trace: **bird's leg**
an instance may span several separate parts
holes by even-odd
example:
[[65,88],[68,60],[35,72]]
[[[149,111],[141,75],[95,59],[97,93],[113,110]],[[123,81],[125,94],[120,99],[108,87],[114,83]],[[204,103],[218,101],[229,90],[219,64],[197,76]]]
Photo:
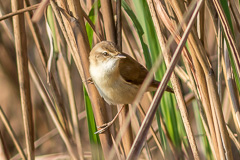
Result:
[[96,134],[100,134],[106,131],[106,129],[107,129],[112,125],[119,115],[123,109],[124,108],[124,104],[121,108],[112,120],[112,121],[109,122],[97,127],[98,129],[101,128],[101,129],[94,133]]

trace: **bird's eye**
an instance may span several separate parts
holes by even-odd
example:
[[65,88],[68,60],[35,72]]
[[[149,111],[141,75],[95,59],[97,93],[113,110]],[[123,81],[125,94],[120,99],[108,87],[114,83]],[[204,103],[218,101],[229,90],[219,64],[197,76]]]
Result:
[[104,56],[108,56],[109,55],[106,51],[104,52],[103,53]]

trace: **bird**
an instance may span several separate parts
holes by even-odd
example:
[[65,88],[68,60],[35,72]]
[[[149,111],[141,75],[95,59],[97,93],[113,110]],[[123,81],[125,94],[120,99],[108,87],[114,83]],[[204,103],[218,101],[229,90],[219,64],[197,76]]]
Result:
[[[130,56],[127,54],[119,51],[115,43],[108,41],[101,41],[94,46],[91,51],[89,57],[89,63],[90,61],[89,69],[91,80],[95,85],[99,93],[104,100],[110,105],[127,104],[131,104],[134,100],[137,94],[139,89],[144,81],[149,71],[142,65]],[[148,87],[147,91],[156,91],[160,83],[159,81],[153,79]],[[112,121],[108,123],[99,127],[104,129],[96,133],[100,133],[105,130],[113,123]],[[166,91],[173,93],[173,89],[167,85]],[[122,107],[113,120],[115,120],[121,111],[123,107]]]

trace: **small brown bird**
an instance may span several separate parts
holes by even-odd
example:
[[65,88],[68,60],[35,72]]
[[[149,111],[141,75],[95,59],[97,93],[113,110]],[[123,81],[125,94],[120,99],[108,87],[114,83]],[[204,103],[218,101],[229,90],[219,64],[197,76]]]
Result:
[[[93,82],[97,88],[100,94],[108,104],[114,104],[112,105],[123,104],[131,104],[134,100],[137,93],[148,73],[147,69],[138,62],[128,55],[124,53],[119,52],[115,44],[111,42],[107,41],[102,41],[94,46],[90,53],[89,62],[90,60],[90,74]],[[155,91],[160,83],[160,82],[153,79],[147,91]],[[169,87],[165,91],[172,92],[174,91]]]

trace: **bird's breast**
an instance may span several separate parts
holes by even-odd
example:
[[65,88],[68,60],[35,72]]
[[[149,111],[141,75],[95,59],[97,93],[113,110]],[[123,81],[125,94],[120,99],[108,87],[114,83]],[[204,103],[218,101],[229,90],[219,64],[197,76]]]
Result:
[[113,73],[111,74],[102,72],[97,69],[90,69],[90,73],[94,83],[98,90],[100,94],[105,100],[107,103],[116,105],[117,104],[131,104],[134,99],[136,95],[138,90],[138,86],[125,82],[124,80],[119,73]]

